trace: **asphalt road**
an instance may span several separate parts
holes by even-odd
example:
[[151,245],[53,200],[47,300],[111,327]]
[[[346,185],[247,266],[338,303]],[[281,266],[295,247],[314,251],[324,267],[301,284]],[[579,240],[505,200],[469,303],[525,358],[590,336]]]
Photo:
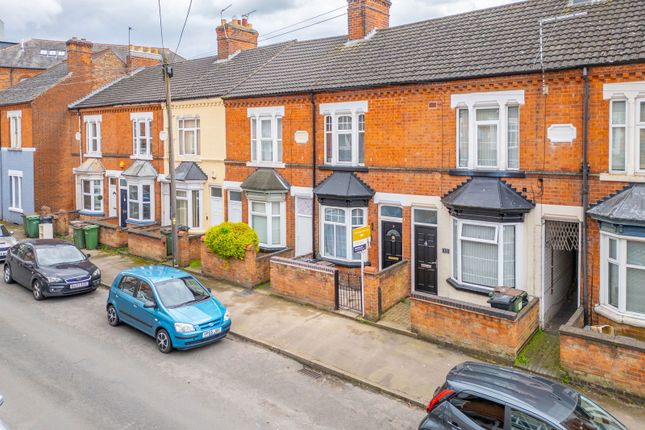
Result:
[[187,352],[176,351],[166,356],[158,352],[154,340],[127,326],[109,327],[104,312],[106,291],[102,289],[87,295],[36,302],[29,291],[15,284],[9,285],[0,282],[0,392],[7,402],[0,409],[0,416],[13,430],[34,429],[58,430],[123,429],[400,429],[416,428],[424,413],[391,398],[367,391],[329,376],[317,378],[301,373],[302,366],[297,362],[250,344],[229,338],[215,344]]

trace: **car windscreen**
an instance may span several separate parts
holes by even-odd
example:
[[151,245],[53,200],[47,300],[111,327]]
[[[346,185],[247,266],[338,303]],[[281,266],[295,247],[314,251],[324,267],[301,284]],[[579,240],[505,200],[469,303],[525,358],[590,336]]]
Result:
[[0,237],[7,237],[11,236],[10,232],[7,229],[5,225],[1,225],[0,223]]
[[65,263],[73,263],[82,261],[86,258],[82,252],[72,245],[61,245],[57,246],[40,246],[36,247],[36,256],[39,266],[52,266]]
[[580,394],[576,407],[568,418],[561,423],[567,430],[629,430],[607,412],[591,400],[581,395]]
[[158,295],[164,306],[171,308],[189,304],[204,300],[210,296],[207,290],[195,279],[191,277],[185,277],[167,280],[155,284]]

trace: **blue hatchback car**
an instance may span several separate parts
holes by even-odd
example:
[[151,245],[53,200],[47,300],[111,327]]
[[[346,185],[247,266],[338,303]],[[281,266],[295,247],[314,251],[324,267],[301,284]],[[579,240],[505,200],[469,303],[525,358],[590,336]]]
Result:
[[181,270],[165,266],[144,266],[121,272],[113,282],[107,300],[107,318],[110,325],[115,326],[123,322],[155,338],[159,350],[163,353],[168,353],[174,349],[189,349],[216,341],[226,336],[231,326],[230,314],[226,307],[211,294],[210,290],[205,287],[193,276]]

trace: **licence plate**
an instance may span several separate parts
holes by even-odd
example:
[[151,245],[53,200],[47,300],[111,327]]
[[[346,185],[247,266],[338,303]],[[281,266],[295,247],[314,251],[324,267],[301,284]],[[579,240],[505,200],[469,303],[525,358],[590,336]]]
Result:
[[89,284],[89,282],[80,282],[82,283],[78,283],[70,284],[69,288],[72,289],[80,288],[85,287],[87,287]]
[[203,333],[202,337],[205,338],[221,333],[221,328],[216,328],[203,332]]
[[4,251],[0,251],[0,256],[5,256],[7,255],[7,251],[5,249]]

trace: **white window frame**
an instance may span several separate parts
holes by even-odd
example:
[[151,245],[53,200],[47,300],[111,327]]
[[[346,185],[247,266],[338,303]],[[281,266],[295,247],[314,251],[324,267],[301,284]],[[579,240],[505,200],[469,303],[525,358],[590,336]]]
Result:
[[[10,194],[9,206],[8,210],[12,212],[23,213],[22,185],[23,179],[23,171],[8,170]],[[15,192],[17,187],[17,193]]]
[[[368,101],[359,101],[357,102],[335,103],[324,103],[320,105],[320,113],[323,117],[324,143],[324,163],[328,165],[349,166],[365,166],[365,114],[368,113]],[[343,161],[339,160],[339,150],[338,139],[340,134],[351,134],[351,161]],[[339,117],[350,116],[352,126],[349,133],[343,133],[338,129]],[[362,137],[362,159],[360,159],[361,141]],[[328,141],[331,137],[331,143]],[[328,129],[330,125],[332,129]]]
[[[520,151],[521,143],[521,107],[524,103],[524,90],[455,94],[451,95],[451,108],[455,110],[456,149],[455,164],[457,168],[473,170],[519,170],[521,163]],[[497,162],[495,166],[479,166],[477,154],[477,124],[492,123],[497,124]],[[510,167],[508,162],[509,144],[509,108],[518,108],[518,132],[517,140],[518,154],[517,167]],[[467,162],[465,166],[460,164],[460,149],[461,131],[459,125],[459,116],[461,110],[466,110],[468,114],[468,131],[467,137],[468,147]],[[476,111],[480,109],[491,109],[494,108],[499,109],[498,121],[476,121]]]
[[[278,249],[286,247],[286,203],[285,201],[249,199],[248,200],[248,218],[249,224],[253,229],[253,216],[264,216],[267,220],[267,243],[259,242],[262,249]],[[278,218],[277,222],[280,224],[280,236],[278,244],[273,244],[273,223],[277,221],[273,218]],[[252,209],[254,204],[264,205],[265,213],[256,212]],[[272,204],[278,204],[280,212],[277,216],[272,213]]]
[[[86,150],[85,157],[101,157],[101,131],[102,115],[92,115],[90,116],[84,116],[83,119],[85,124],[86,146]],[[91,132],[94,130],[95,134]]]
[[[199,116],[190,116],[188,117],[181,117],[177,119],[178,139],[178,147],[179,155],[184,158],[197,157],[201,155],[201,124]],[[186,136],[191,133],[195,135],[195,145],[194,152],[186,152]],[[195,121],[195,127],[185,127],[185,121]]]
[[[514,288],[518,289],[522,289],[522,266],[521,262],[522,256],[522,223],[497,223],[457,218],[451,217],[451,232],[453,248],[455,244],[457,248],[453,250],[451,267],[452,279],[460,284],[473,286],[477,288],[483,288],[492,290],[494,287],[484,285],[474,284],[462,281],[462,265],[461,260],[463,240],[482,243],[493,244],[497,246],[497,262],[498,266],[497,275],[498,279],[497,286],[508,286],[504,284],[504,226],[515,226],[515,284]],[[487,227],[495,227],[495,240],[478,239],[469,237],[463,238],[462,233],[463,225],[469,225]],[[457,239],[455,242],[454,233],[454,223],[457,222]]]
[[10,149],[22,149],[22,131],[21,133],[22,126],[21,121],[22,113],[20,110],[8,111],[7,114],[10,126]]
[[[324,206],[320,205],[320,219],[319,223],[320,233],[320,255],[327,259],[338,261],[344,261],[354,263],[360,263],[362,254],[358,253],[356,259],[354,256],[352,242],[352,230],[361,227],[368,225],[368,207],[346,207]],[[346,245],[346,258],[341,258],[334,256],[327,255],[325,252],[325,224],[344,225],[345,229]],[[327,209],[341,210],[344,211],[344,223],[342,224],[325,220],[325,214]],[[362,212],[362,218],[363,222],[359,224],[353,224],[353,210],[358,210]]]
[[[136,159],[152,160],[152,145],[153,141],[152,136],[152,124],[153,116],[152,112],[137,112],[130,115],[132,123],[133,155],[129,158]],[[146,142],[147,151],[141,151],[141,142],[145,140]],[[144,128],[145,134],[140,134],[140,124],[144,124]]]
[[[263,167],[284,168],[283,158],[284,154],[283,143],[283,130],[284,106],[273,106],[275,107],[247,108],[247,116],[249,119],[250,141],[251,153],[250,160],[247,165],[252,166]],[[271,160],[262,160],[262,129],[261,125],[262,121],[270,121],[271,125],[271,137],[272,155]]]
[[[242,200],[243,198],[241,189],[237,188],[230,188],[226,190],[227,196],[227,207],[226,220],[229,222],[243,222],[242,213]],[[234,192],[240,194],[240,201],[232,200],[231,195]],[[231,219],[231,214],[235,210],[239,215],[239,219]]]
[[[645,242],[645,238],[613,234],[605,231],[601,231],[600,238],[600,305],[610,310],[610,314],[615,314],[637,320],[645,325],[645,313],[641,314],[636,312],[627,311],[626,304],[627,268],[645,269],[645,266],[640,266],[632,265],[627,263],[627,242]],[[618,265],[618,308],[609,303],[608,267],[609,259],[609,239],[613,239],[617,241],[617,258],[612,260],[611,262]]]
[[[187,215],[188,221],[187,226],[191,229],[199,230],[202,226],[204,202],[203,199],[203,184],[182,184],[177,186],[177,192],[186,192],[186,198],[177,197],[177,200],[187,200]],[[193,219],[194,221],[195,209],[193,203],[193,193],[197,193],[199,207],[198,208],[198,224],[194,226]]]
[[[103,194],[104,184],[102,178],[88,177],[79,178],[80,184],[80,199],[79,206],[81,211],[91,213],[103,213],[104,201]],[[96,207],[95,202],[95,198],[97,195],[94,188],[95,182],[99,183],[100,194],[97,194],[101,197],[99,200],[99,207]],[[90,208],[86,208],[84,198],[86,196],[90,196]],[[89,181],[90,185],[90,192],[86,193],[84,189],[84,183]]]
[[[632,176],[630,175],[645,175],[645,169],[640,169],[640,151],[639,142],[641,129],[645,128],[645,123],[640,121],[640,113],[641,103],[645,101],[645,81],[637,81],[633,82],[624,82],[604,84],[603,89],[603,99],[608,100],[609,104],[608,133],[609,156],[608,171],[611,174]],[[612,151],[613,129],[617,127],[625,127],[625,165],[623,170],[613,169],[613,156]],[[612,120],[613,118],[613,106],[616,101],[624,101],[626,105],[626,123],[623,125],[614,125]]]
[[[126,186],[127,198],[127,212],[128,216],[127,220],[137,223],[150,223],[155,221],[155,185],[154,180],[135,180],[129,179]],[[147,186],[150,186],[150,219],[143,219],[143,210],[145,202],[143,200],[143,186]],[[137,218],[133,217],[130,211],[130,204],[132,203],[138,204],[138,210],[139,214]],[[130,194],[130,187],[132,186],[137,187],[137,199],[131,199]]]

